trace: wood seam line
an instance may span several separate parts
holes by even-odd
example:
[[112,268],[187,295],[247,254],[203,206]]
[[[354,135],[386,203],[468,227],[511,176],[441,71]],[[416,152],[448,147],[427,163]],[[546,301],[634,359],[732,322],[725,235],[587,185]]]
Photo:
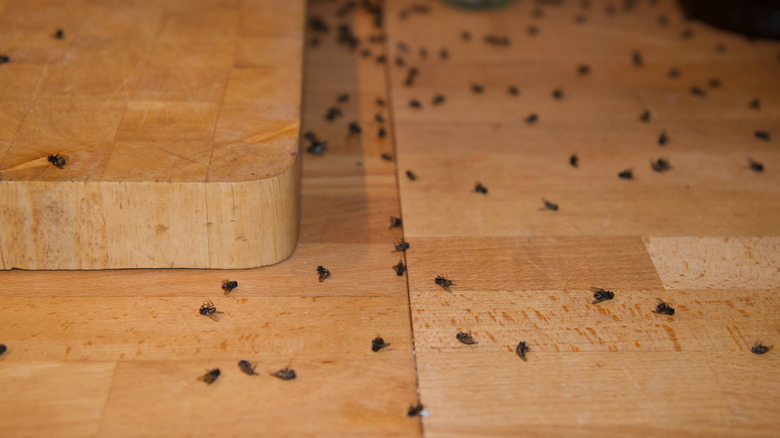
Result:
[[[392,88],[393,90],[391,67],[391,62],[388,61],[384,63],[384,76],[386,99],[388,111],[388,128],[391,134],[393,155],[394,159],[396,190],[399,215],[402,221],[401,232],[403,241],[405,241],[405,231],[403,221],[404,219],[401,198],[399,157],[395,130]],[[411,294],[409,278],[409,265],[405,250],[403,253],[403,259],[406,266],[406,280],[407,300],[411,343],[413,359],[417,405],[421,404],[420,383],[416,351],[413,317],[411,306]],[[390,48],[390,30],[388,24],[387,15],[386,13],[383,22],[386,37],[384,43],[384,51],[385,55],[389,60]],[[424,425],[422,416],[418,416],[420,438],[424,437]],[[387,11],[387,1],[383,0],[381,6],[384,11]]]

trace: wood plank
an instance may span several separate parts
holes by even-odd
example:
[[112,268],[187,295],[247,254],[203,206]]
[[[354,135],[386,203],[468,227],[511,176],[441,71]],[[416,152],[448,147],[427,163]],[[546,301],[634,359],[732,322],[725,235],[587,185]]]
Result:
[[[300,193],[298,153],[304,2],[300,0],[288,4],[208,0],[193,2],[170,2],[99,5],[81,1],[57,4],[10,1],[4,8],[0,51],[11,59],[0,71],[9,92],[0,94],[3,110],[0,140],[10,143],[0,158],[0,202],[4,206],[0,242],[4,269],[99,269],[176,267],[199,268],[243,268],[274,264],[290,256],[297,242]],[[46,158],[54,153],[67,157],[63,170],[52,165]],[[247,15],[255,16],[252,27],[265,27],[261,33],[248,30]],[[56,28],[65,31],[63,40],[53,37]],[[85,227],[81,215],[98,225]],[[73,182],[89,182],[74,188]]]

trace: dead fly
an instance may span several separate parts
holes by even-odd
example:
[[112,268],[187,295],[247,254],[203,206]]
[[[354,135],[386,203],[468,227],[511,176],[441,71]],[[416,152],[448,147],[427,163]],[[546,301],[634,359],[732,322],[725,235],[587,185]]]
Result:
[[705,97],[706,95],[706,91],[699,87],[695,86],[690,89],[690,90],[693,95],[700,97]]
[[292,369],[290,369],[288,364],[288,366],[273,373],[271,373],[271,375],[281,379],[284,380],[291,380],[296,378],[297,377],[296,372]]
[[406,270],[406,266],[404,265],[403,260],[399,260],[398,264],[393,266],[393,268],[398,276],[403,276]]
[[475,192],[483,194],[487,194],[488,193],[488,189],[481,184],[480,182],[476,182],[474,190]]
[[358,37],[354,34],[351,27],[347,24],[343,24],[339,26],[338,43],[347,45],[352,50],[357,48],[360,42]]
[[256,364],[252,364],[248,361],[246,360],[242,360],[238,362],[238,366],[241,371],[248,375],[258,375],[255,371]]
[[597,304],[607,300],[610,300],[614,298],[614,293],[611,291],[605,290],[601,288],[594,287],[590,287],[590,291],[594,292],[592,304]]
[[666,145],[668,141],[668,137],[666,133],[667,132],[663,132],[659,135],[658,139],[658,143],[661,147],[662,146]]
[[633,179],[633,170],[631,169],[627,169],[623,171],[622,171],[619,173],[618,174],[619,178],[624,179],[630,180]]
[[578,73],[581,75],[586,75],[590,74],[591,70],[589,66],[584,64],[578,66]]
[[215,368],[215,369],[210,370],[205,374],[198,379],[201,380],[210,385],[211,384],[215,382],[220,375],[221,373],[219,368]]
[[378,55],[375,59],[376,62],[382,64],[380,63],[385,63],[387,60],[387,58],[385,54]]
[[444,275],[438,275],[435,279],[435,284],[439,285],[441,287],[449,292],[450,291],[450,287],[456,284],[451,280],[447,279]]
[[651,114],[649,110],[646,110],[640,115],[639,120],[643,122],[649,122],[651,118]]
[[477,344],[478,342],[474,340],[470,331],[468,333],[462,332],[458,332],[456,336],[456,337],[460,342],[464,344],[469,345]]
[[350,97],[351,96],[347,93],[343,93],[337,97],[337,102],[341,103],[345,103],[349,101]]
[[397,67],[401,67],[405,66],[405,62],[404,59],[399,56],[396,56],[395,61],[395,63]]
[[415,407],[415,405],[410,405],[409,410],[408,408],[407,416],[412,417],[416,416],[420,416],[424,410],[424,408],[422,404],[418,403]]
[[520,92],[518,88],[514,86],[509,86],[507,90],[507,92],[511,95],[516,96],[520,94]]
[[760,110],[760,102],[759,98],[756,98],[750,102],[749,105],[750,108],[756,110]]
[[525,122],[529,124],[532,124],[537,122],[539,118],[537,114],[535,113],[533,113],[531,114],[525,118]]
[[723,84],[722,83],[719,79],[715,78],[714,78],[710,80],[708,84],[710,88],[721,88],[719,87]]
[[559,208],[558,204],[556,204],[546,199],[542,198],[543,203],[544,201],[544,206],[539,209],[540,210],[545,210],[558,211]]
[[639,51],[636,51],[632,52],[632,61],[635,66],[639,66],[639,67],[643,66],[643,59],[641,54]]
[[751,352],[758,355],[763,354],[764,354],[770,350],[773,346],[767,346],[763,345],[760,340],[759,342],[758,339],[753,346],[751,348]]
[[222,283],[222,288],[224,292],[225,296],[231,292],[238,286],[238,282],[236,281],[232,281],[225,279]]
[[562,89],[558,88],[558,89],[553,90],[552,95],[553,98],[558,100],[563,98],[564,94]]
[[412,170],[407,170],[406,173],[407,178],[411,181],[415,181],[417,178],[416,174],[411,171]]
[[651,312],[659,314],[674,315],[675,311],[675,309],[670,306],[662,300],[657,298],[658,302],[656,308]]
[[471,86],[472,93],[473,92],[477,94],[480,94],[484,92],[484,88],[483,86],[479,84],[473,83]]
[[314,142],[314,140],[311,145],[307,148],[307,152],[314,155],[322,155],[327,146],[327,142],[323,141],[318,141]]
[[380,337],[377,337],[372,340],[372,351],[377,352],[381,349],[387,347],[391,344],[385,343],[384,339]]
[[759,173],[764,171],[764,165],[761,163],[748,158],[749,166],[750,169],[755,172]]
[[398,251],[404,252],[410,248],[409,242],[405,242],[402,238],[396,245],[395,243],[395,251],[393,252],[400,252]]
[[329,27],[325,21],[321,17],[315,16],[309,19],[309,26],[312,31],[320,32],[325,33],[329,32]]
[[769,141],[770,139],[770,133],[767,131],[755,131],[754,134],[757,139],[760,139],[765,141]]
[[341,109],[337,107],[330,107],[328,111],[325,116],[326,120],[331,121],[335,120],[335,118],[339,117],[343,114],[342,113]]
[[419,73],[419,70],[415,67],[410,67],[407,74],[404,84],[407,86],[412,86],[415,78]]
[[524,361],[528,361],[527,360],[526,352],[530,351],[530,347],[527,346],[526,342],[520,342],[517,346],[515,351],[518,356]]
[[471,35],[469,31],[465,30],[461,32],[461,39],[465,41],[469,41],[471,39]]
[[4,344],[0,344],[0,355],[4,354],[7,349],[6,345]]
[[61,40],[65,38],[64,31],[61,29],[57,29],[53,36],[54,36],[54,38]]
[[397,217],[391,216],[390,217],[390,225],[389,229],[402,227],[402,219]]
[[367,58],[372,56],[370,49],[363,49],[359,52],[361,56]]
[[380,155],[381,158],[386,161],[392,161],[393,159],[394,158],[390,155],[386,153],[384,153]]
[[405,54],[409,54],[410,50],[408,45],[404,42],[403,41],[399,41],[397,44],[398,50],[401,52]]
[[432,103],[434,105],[438,105],[444,103],[446,99],[444,95],[439,94],[435,96],[434,97]]
[[571,166],[577,168],[578,166],[578,157],[576,154],[572,154],[569,159],[569,162]]
[[386,136],[387,134],[387,132],[385,128],[384,127],[380,127],[378,130],[377,135],[378,133],[378,137],[382,138]]
[[384,99],[380,98],[377,98],[376,101],[375,101],[378,106],[385,106],[386,103]]
[[651,161],[651,166],[654,171],[660,173],[668,171],[668,170],[672,169],[672,167],[668,161],[666,159],[662,158],[658,158],[657,160],[653,161]]
[[379,123],[385,123],[385,119],[384,118],[381,114],[382,113],[376,113],[374,119]]
[[529,36],[534,36],[538,34],[539,33],[539,29],[537,26],[533,25],[532,25],[527,28],[527,32]]
[[409,103],[410,107],[418,109],[422,107],[422,105],[419,101],[415,99],[411,99]]
[[216,310],[216,306],[210,300],[206,300],[202,305],[199,310],[199,314],[210,318],[215,321],[217,321],[217,314],[222,312]]
[[670,70],[669,71],[667,74],[669,77],[674,79],[679,77],[681,73],[679,69],[675,68],[674,68]]
[[443,60],[447,60],[449,57],[449,53],[447,49],[442,48],[440,51],[440,58]]
[[316,270],[319,276],[319,282],[322,282],[330,277],[330,271],[325,268],[322,266],[317,266]]
[[362,128],[360,126],[357,122],[351,122],[348,128],[350,133],[354,134],[358,134],[362,132]]
[[51,164],[60,169],[63,169],[66,164],[66,158],[57,154],[52,154],[54,155],[49,155],[47,159]]
[[6,55],[0,55],[0,64],[10,63],[10,58]]

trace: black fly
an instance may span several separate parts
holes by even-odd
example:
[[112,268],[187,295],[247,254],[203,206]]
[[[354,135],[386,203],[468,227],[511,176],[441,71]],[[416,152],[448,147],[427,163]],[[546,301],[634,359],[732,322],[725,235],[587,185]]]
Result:
[[319,276],[319,282],[323,282],[324,281],[330,277],[330,271],[328,270],[322,266],[317,266],[316,270]]
[[440,94],[439,94],[435,96],[434,97],[432,103],[434,105],[438,105],[444,103],[446,99],[444,95]]
[[558,100],[563,98],[564,94],[562,89],[560,88],[553,90],[552,95],[553,98]]
[[605,290],[601,288],[594,287],[590,287],[590,291],[594,292],[592,304],[597,304],[604,301],[613,299],[615,294],[611,291]]
[[415,181],[417,178],[416,174],[411,171],[412,170],[407,170],[406,173],[407,178],[411,181]]
[[479,182],[478,181],[475,185],[474,191],[478,193],[485,194],[489,193],[488,192],[488,189],[485,187]]
[[7,349],[6,345],[4,344],[0,344],[0,355],[4,354]]
[[419,101],[415,99],[411,99],[409,103],[410,107],[418,109],[422,107],[422,105]]
[[471,86],[472,93],[473,92],[477,94],[480,94],[484,92],[484,88],[482,85],[475,83],[474,82]]
[[751,348],[751,352],[758,355],[763,354],[764,354],[770,350],[773,346],[767,346],[763,345],[760,340],[759,342],[758,339],[753,346]]
[[393,268],[398,276],[403,276],[405,271],[406,271],[406,267],[403,262],[403,260],[399,260],[398,264],[393,266]]
[[357,122],[351,122],[349,125],[348,130],[349,128],[350,133],[354,134],[358,134],[362,132],[362,130],[360,126]]
[[202,305],[199,310],[199,315],[207,316],[213,320],[217,322],[217,314],[222,312],[216,310],[216,306],[209,300],[206,300]]
[[470,331],[468,333],[462,332],[458,332],[456,336],[456,337],[460,342],[464,344],[469,345],[477,344],[478,342],[474,340]]
[[511,95],[516,96],[520,94],[519,90],[517,87],[513,86],[509,86],[507,92]]
[[578,73],[581,75],[586,75],[590,74],[591,70],[589,66],[584,64],[578,66]]
[[768,141],[770,140],[770,133],[767,131],[762,131],[758,130],[754,132],[754,134],[756,138],[761,140]]
[[760,100],[759,98],[755,98],[749,103],[749,107],[752,109],[756,110],[760,110]]
[[653,161],[651,161],[651,166],[653,170],[659,173],[661,173],[669,170],[673,168],[672,167],[668,161],[669,160],[667,160],[663,158],[658,158],[657,160]]
[[273,373],[271,373],[271,375],[281,379],[284,380],[291,380],[296,378],[297,377],[296,372],[292,369],[290,369],[288,364],[288,366]]
[[452,280],[447,279],[444,275],[438,275],[435,279],[435,284],[439,285],[441,287],[449,292],[450,291],[450,287],[455,284]]
[[578,166],[578,157],[576,154],[572,154],[569,159],[569,162],[571,166],[577,168]]
[[619,178],[624,179],[630,180],[633,179],[633,170],[631,169],[627,169],[618,173]]
[[706,91],[703,89],[697,86],[695,86],[690,89],[690,90],[693,95],[700,97],[705,97],[706,95]]
[[224,280],[222,283],[222,288],[224,292],[225,295],[229,294],[234,289],[238,286],[238,282],[236,281]]
[[400,228],[402,225],[402,219],[397,217],[391,216],[390,217],[390,225],[389,229],[396,228]]
[[246,360],[242,360],[238,362],[238,366],[242,372],[243,372],[248,375],[258,375],[255,371],[256,364],[252,364],[248,361]]
[[54,35],[54,38],[61,40],[65,38],[64,31],[61,29],[57,29]]
[[211,384],[215,382],[220,375],[221,373],[219,368],[214,368],[216,369],[209,370],[207,373],[200,377],[200,381],[201,380],[210,385]]
[[410,405],[407,414],[409,417],[420,416],[424,410],[424,408],[422,404],[418,403],[415,407],[415,405]]
[[749,164],[749,168],[753,171],[759,173],[764,171],[764,165],[761,163],[748,158]]
[[372,340],[372,351],[377,352],[381,349],[389,346],[390,344],[389,343],[385,343],[384,339],[380,337],[377,337]]
[[645,110],[639,117],[640,121],[645,122],[649,122],[651,118],[651,114],[649,110]]
[[520,342],[517,346],[515,351],[518,356],[524,361],[528,361],[527,360],[526,352],[530,351],[530,347],[527,346],[526,342]]
[[63,169],[66,164],[66,158],[57,154],[52,154],[54,155],[49,155],[47,159],[51,164],[60,169]]
[[544,206],[539,209],[540,210],[545,210],[558,211],[559,207],[558,204],[556,204],[544,198],[542,198],[543,203],[544,201]]
[[662,300],[657,298],[658,302],[656,308],[651,312],[659,314],[674,315],[675,311],[675,309],[670,306]]
[[666,133],[667,132],[663,132],[659,135],[658,139],[658,143],[661,147],[662,146],[666,145],[668,141],[668,137]]
[[396,244],[395,245],[395,252],[404,252],[409,249],[410,246],[408,242],[406,242],[402,239]]
[[633,52],[632,53],[632,60],[634,65],[639,67],[643,66],[643,59],[641,54],[639,51],[635,51]]
[[531,114],[525,118],[526,123],[531,124],[532,124],[538,121],[539,116],[535,113],[533,113]]

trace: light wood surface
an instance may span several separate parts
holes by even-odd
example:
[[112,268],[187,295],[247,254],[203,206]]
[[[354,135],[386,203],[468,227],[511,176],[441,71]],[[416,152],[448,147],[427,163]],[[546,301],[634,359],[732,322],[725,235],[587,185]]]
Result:
[[[637,9],[606,14],[608,2],[594,1],[586,12],[574,1],[543,7],[543,18],[532,17],[537,2],[521,1],[494,12],[464,12],[429,0],[430,14],[398,14],[412,2],[387,2],[383,31],[360,6],[339,18],[344,1],[311,1],[307,12],[331,25],[328,34],[306,30],[301,125],[329,143],[324,155],[301,154],[301,237],[295,253],[281,264],[248,270],[0,271],[0,294],[7,306],[0,339],[9,349],[0,359],[0,426],[3,436],[301,436],[773,437],[780,427],[780,360],[775,349],[760,357],[749,352],[755,340],[780,347],[780,302],[778,298],[777,131],[780,126],[779,44],[753,41],[683,21],[673,1],[639,2]],[[355,52],[337,42],[339,23],[350,24],[362,42]],[[701,101],[688,95],[690,85],[706,85],[712,76],[723,81]],[[487,32],[511,36],[510,48],[490,47],[481,41]],[[591,285],[615,291],[615,299],[593,306]],[[285,383],[267,374],[290,364],[299,378]],[[198,314],[198,307],[209,298],[220,312],[217,322]],[[649,160],[668,157],[674,169],[662,175],[652,172]],[[394,66],[399,40],[410,46],[405,69]],[[235,363],[242,358],[257,363],[258,376],[242,375]],[[677,309],[673,317],[651,313],[659,297]],[[197,378],[217,366],[223,374],[210,386]],[[421,70],[413,87],[402,85],[409,65]],[[382,336],[391,346],[375,354],[369,347],[374,336]],[[631,50],[642,50],[646,66],[639,70],[631,64]],[[466,345],[456,340],[457,331],[470,331],[478,344]],[[449,292],[433,283],[438,274],[456,281]],[[409,265],[408,277],[398,277],[391,268],[401,259]],[[226,277],[240,284],[226,297],[219,285]],[[408,406],[422,402],[425,416],[407,417]],[[514,352],[520,340],[531,346],[524,362]],[[402,236],[412,245],[405,255],[392,249]],[[559,211],[540,211],[543,197],[559,204]],[[748,170],[748,157],[764,163],[763,174]],[[756,128],[772,131],[769,143],[753,138]],[[330,123],[323,116],[334,105],[344,114]],[[404,229],[389,229],[389,216],[403,217]],[[617,172],[634,167],[634,181],[619,180]],[[323,264],[332,274],[320,283],[315,268]],[[649,125],[637,120],[647,105],[653,112]],[[362,135],[348,134],[351,121],[361,122]],[[592,66],[589,77],[576,74],[580,62]],[[664,129],[671,141],[661,148],[655,140]],[[486,86],[482,96],[469,91],[472,81]],[[535,126],[522,121],[532,111],[541,115]],[[443,106],[429,104],[436,93],[447,95]],[[566,97],[556,102],[549,93],[562,86]],[[673,65],[683,73],[676,81],[665,75]],[[477,180],[489,189],[487,196],[472,191]],[[581,158],[577,170],[567,163],[572,152]],[[755,97],[762,99],[760,112],[746,106]],[[424,103],[417,111],[406,106],[413,97]],[[448,47],[449,61],[438,59],[438,48]],[[660,14],[669,15],[668,28],[656,24]],[[681,30],[694,28],[692,39],[681,40]],[[459,39],[464,28],[473,34],[469,44]],[[519,97],[506,94],[509,84],[521,89]],[[541,29],[533,38],[525,33],[529,24]],[[386,32],[387,43],[365,41]],[[421,45],[429,49],[426,61],[418,58]],[[268,27],[286,27],[284,15]],[[579,12],[587,16],[585,24],[573,21]],[[375,135],[380,126],[387,126],[386,138]],[[245,14],[242,24],[262,17]],[[385,52],[389,64],[374,61]],[[409,182],[407,168],[419,176]]]
[[[0,71],[3,84],[0,159],[0,261],[1,269],[214,268],[245,268],[278,263],[294,251],[299,229],[299,182],[298,145],[304,0],[280,3],[269,1],[64,2],[31,2],[5,1],[1,20],[0,51],[11,59]],[[46,159],[54,153],[67,157],[61,170]],[[64,30],[64,39],[53,38],[56,28]]]

